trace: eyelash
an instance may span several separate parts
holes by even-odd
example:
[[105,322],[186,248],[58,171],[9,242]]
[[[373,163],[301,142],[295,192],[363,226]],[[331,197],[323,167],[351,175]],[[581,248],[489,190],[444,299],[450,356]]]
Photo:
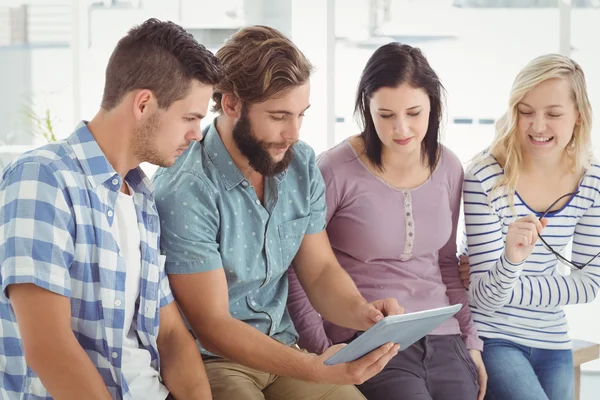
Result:
[[[558,118],[562,116],[562,114],[548,114],[548,116],[554,118]],[[528,116],[533,114],[534,113],[530,112],[519,111],[520,114]]]
[[[415,117],[419,115],[420,113],[420,111],[419,111],[415,113],[409,113],[408,115],[412,117]],[[390,115],[379,115],[384,119],[388,119],[392,117],[394,115],[392,114]]]
[[184,120],[188,122],[192,122],[195,121],[196,118],[194,117],[184,117]]
[[[285,114],[284,116],[280,117],[280,118],[273,116],[270,117],[275,121],[276,121],[280,122],[285,120],[286,118]],[[305,117],[305,114],[301,114],[298,116],[302,117]]]

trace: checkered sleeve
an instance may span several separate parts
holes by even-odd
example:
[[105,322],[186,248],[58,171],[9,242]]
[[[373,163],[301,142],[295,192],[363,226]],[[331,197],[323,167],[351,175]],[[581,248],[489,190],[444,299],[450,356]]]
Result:
[[63,185],[59,183],[54,169],[49,165],[32,162],[23,162],[15,165],[5,171],[0,187],[0,277],[2,293],[6,296],[6,288],[12,284],[31,283],[55,293],[70,297],[71,291],[69,268],[74,258],[74,220]]
[[174,297],[171,290],[170,285],[167,274],[165,268],[165,264],[166,256],[161,255],[159,256],[160,276],[160,283],[159,281],[160,289],[160,306],[161,308],[169,304],[174,301]]

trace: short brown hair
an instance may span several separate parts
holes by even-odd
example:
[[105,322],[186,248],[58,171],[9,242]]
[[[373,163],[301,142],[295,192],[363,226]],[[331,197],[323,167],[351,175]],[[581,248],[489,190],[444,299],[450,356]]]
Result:
[[193,79],[214,86],[222,77],[223,69],[216,57],[202,45],[197,42],[192,35],[175,23],[149,19],[142,24],[134,27],[119,41],[108,62],[102,104],[102,109],[111,110],[132,90],[141,89],[151,90],[156,97],[160,108],[166,109],[174,102],[186,96]]
[[215,87],[213,95],[214,104],[213,111],[221,112],[221,101],[223,93],[232,93],[245,103],[251,104],[265,101],[274,95],[292,87],[299,86],[307,82],[313,70],[313,66],[305,56],[290,40],[277,30],[266,26],[257,25],[244,28],[234,34],[216,54],[217,57],[224,67],[225,73],[224,77]]

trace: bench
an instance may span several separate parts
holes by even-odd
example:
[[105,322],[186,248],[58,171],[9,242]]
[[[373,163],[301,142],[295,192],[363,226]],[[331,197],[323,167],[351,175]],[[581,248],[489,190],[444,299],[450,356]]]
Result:
[[584,363],[595,360],[600,358],[600,344],[578,340],[573,340],[573,356],[575,371],[575,399],[580,400],[580,389],[581,369],[581,365]]

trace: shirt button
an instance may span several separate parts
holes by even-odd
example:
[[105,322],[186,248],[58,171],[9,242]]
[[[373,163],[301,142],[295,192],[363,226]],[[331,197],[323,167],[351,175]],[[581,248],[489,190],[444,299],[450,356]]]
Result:
[[405,205],[406,207],[410,207],[411,203],[410,202],[406,202]]
[[115,304],[118,308],[121,304],[121,301],[118,299],[116,301],[115,299]]
[[114,359],[118,358],[118,353],[116,352],[112,352],[112,358]]
[[404,193],[405,196],[408,196],[409,194],[408,190],[405,190]]
[[251,301],[251,304],[254,306],[256,306],[256,302],[255,301]]
[[259,199],[257,199],[256,202],[257,205],[260,205],[261,203]]
[[114,214],[112,210],[108,210],[107,215],[109,216],[107,217],[112,217]]
[[244,180],[243,182],[242,180],[242,184],[245,188],[246,187],[248,186],[248,182]]
[[408,222],[408,226],[411,227],[412,227],[412,222]]
[[119,182],[118,179],[116,179],[116,178],[112,180],[112,184],[116,186],[116,184],[117,186]]

